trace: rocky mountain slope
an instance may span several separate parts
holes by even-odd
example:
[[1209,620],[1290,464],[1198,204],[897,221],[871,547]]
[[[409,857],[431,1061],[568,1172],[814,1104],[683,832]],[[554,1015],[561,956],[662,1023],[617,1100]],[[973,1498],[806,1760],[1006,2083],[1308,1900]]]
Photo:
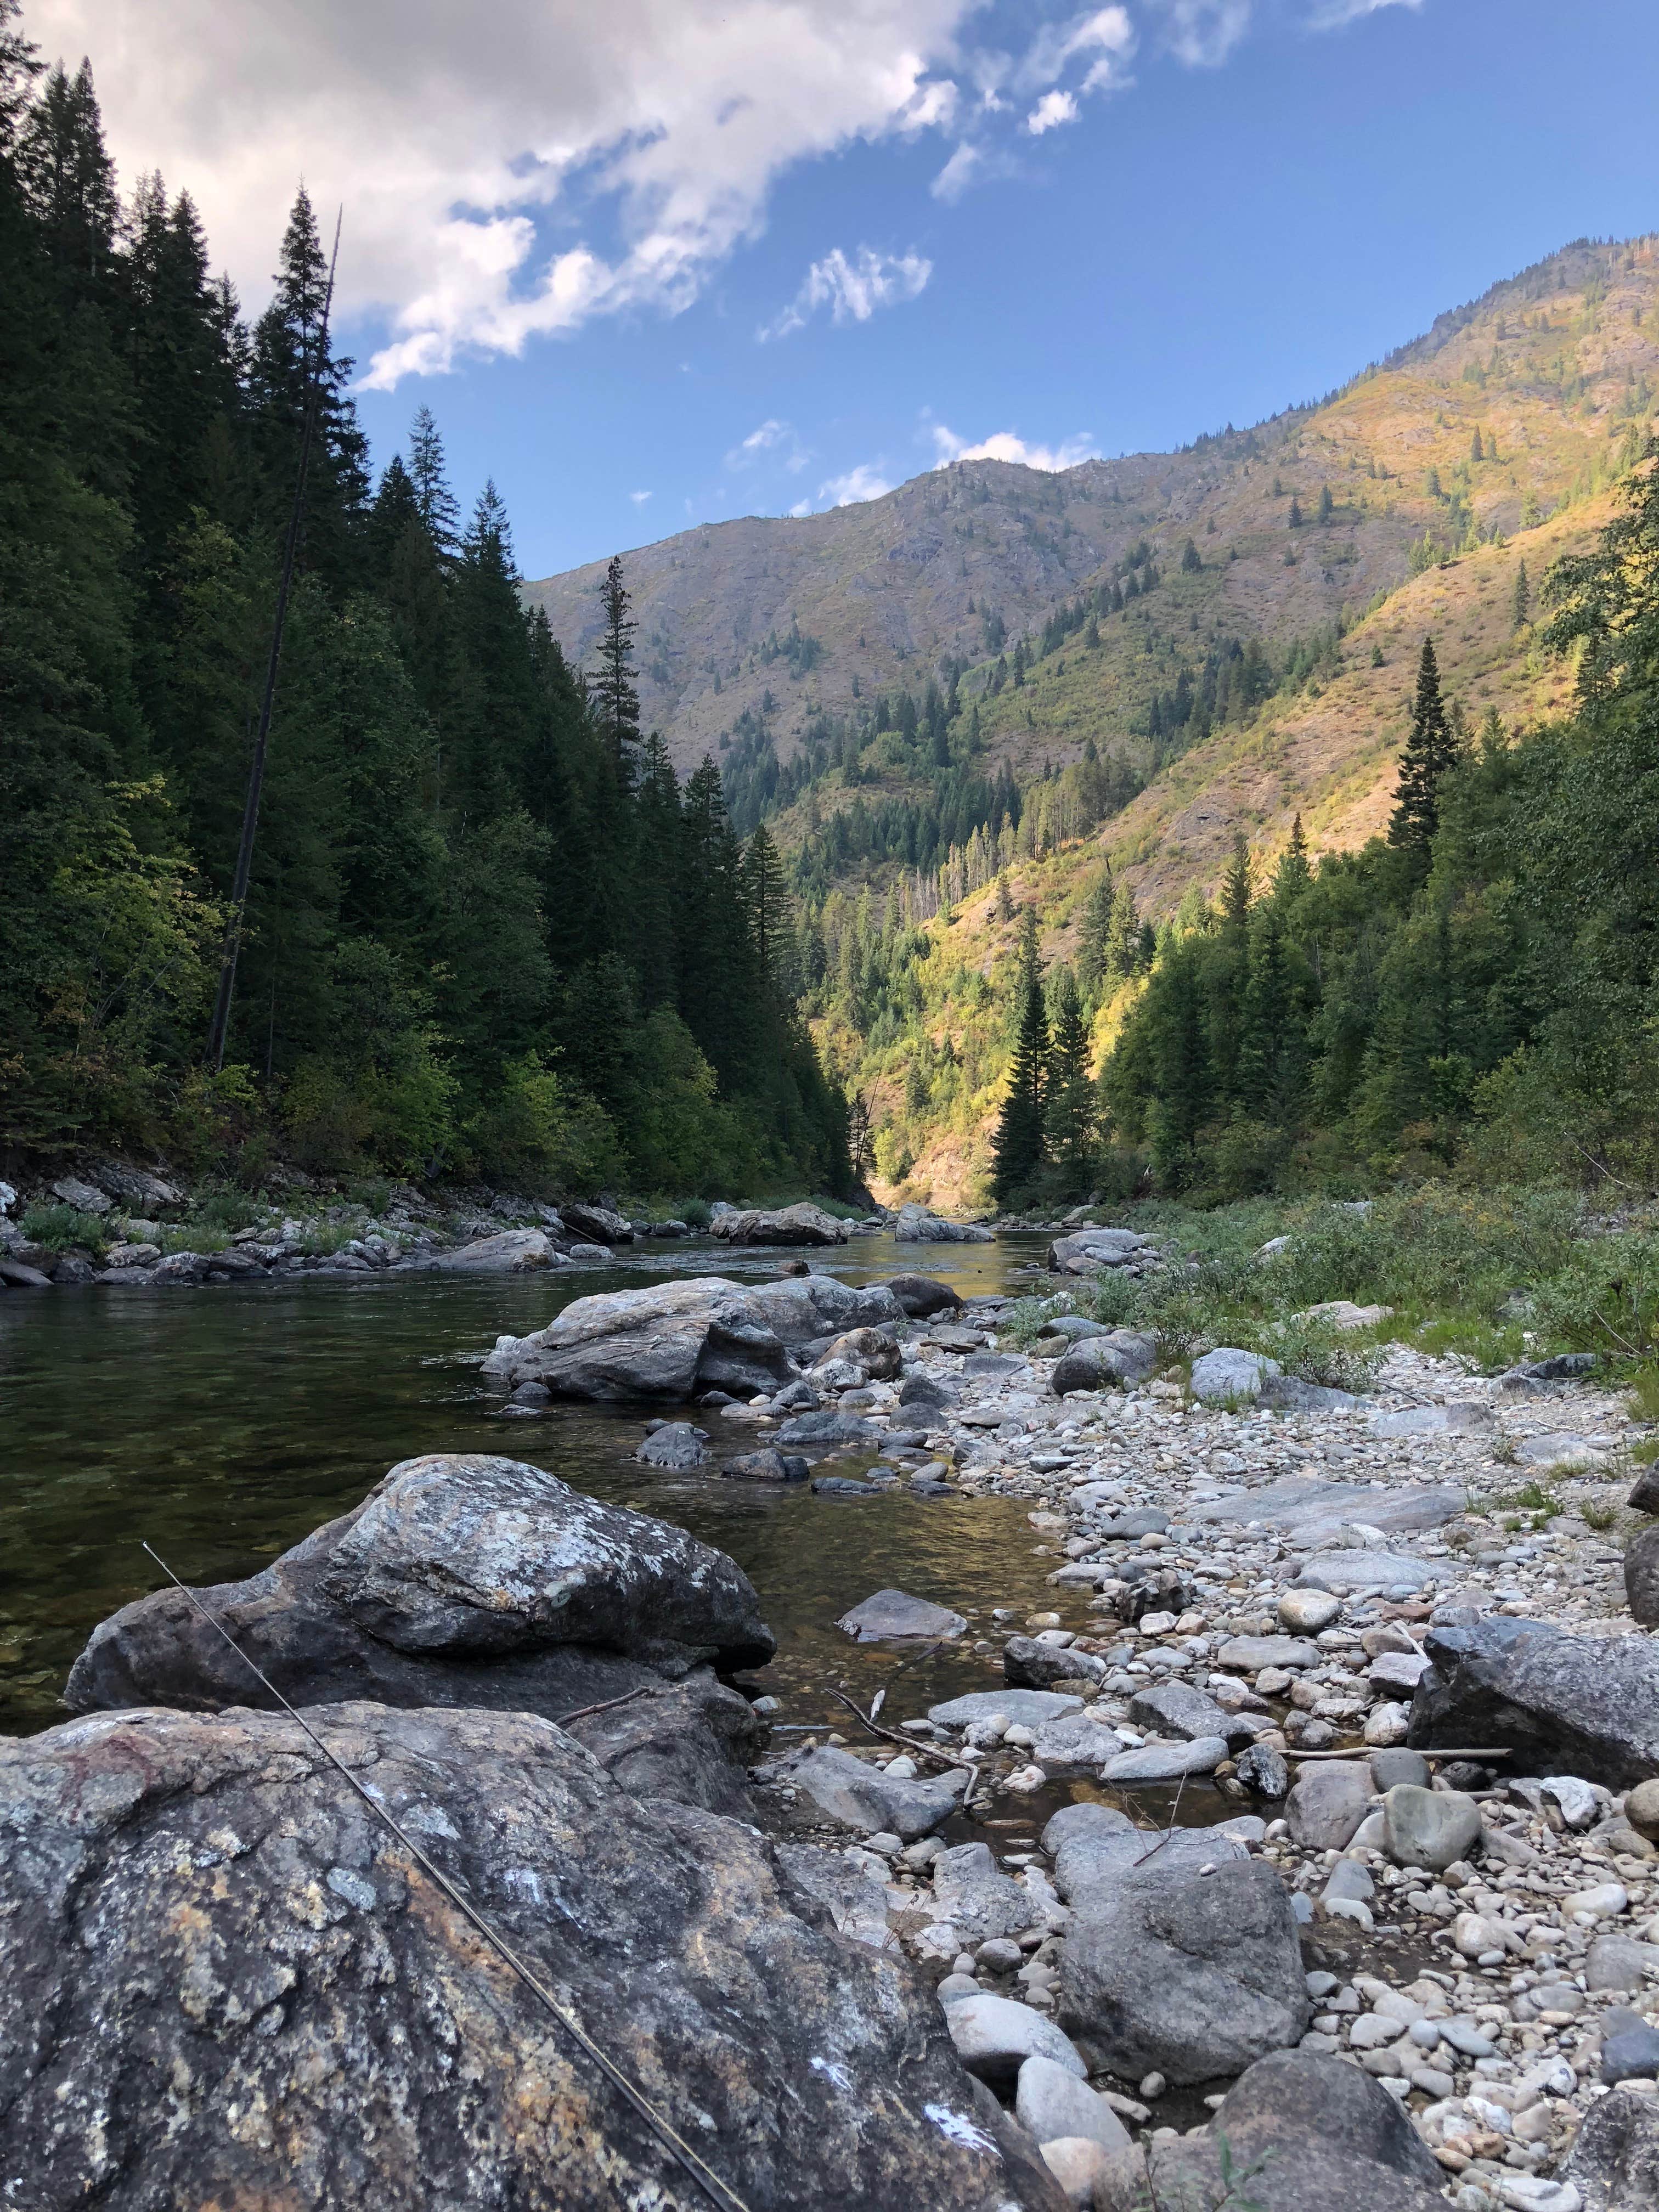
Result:
[[[1525,558],[1533,590],[1551,558],[1585,541],[1602,518],[1596,497],[1626,459],[1659,392],[1659,238],[1619,244],[1577,243],[1493,288],[1322,403],[1169,453],[1092,461],[1055,475],[980,460],[929,472],[879,500],[805,518],[753,518],[700,527],[627,556],[639,625],[643,715],[688,767],[749,716],[787,760],[815,714],[847,714],[890,688],[920,693],[945,665],[963,663],[963,696],[980,702],[986,753],[1022,764],[1073,757],[1090,738],[1183,793],[1154,791],[1125,829],[1136,837],[1180,818],[1178,869],[1205,854],[1202,813],[1265,823],[1275,785],[1342,842],[1375,826],[1376,778],[1365,764],[1393,744],[1408,672],[1389,660],[1389,644],[1426,623],[1448,644],[1451,676],[1507,714],[1545,712],[1556,696],[1528,634],[1510,621],[1516,566]],[[1258,640],[1281,665],[1297,640],[1313,658],[1334,625],[1352,623],[1425,567],[1446,557],[1368,636],[1359,670],[1351,641],[1340,683],[1318,682],[1300,714],[1280,715],[1268,776],[1238,777],[1234,746],[1194,748],[1174,775],[1147,729],[1151,701],[1227,641]],[[1036,641],[1048,618],[1113,581],[1144,540],[1159,579],[1155,590],[1098,623],[1099,645],[1052,650],[1019,687],[989,688],[998,639]],[[586,663],[599,629],[598,563],[526,586],[572,655]],[[1219,776],[1213,807],[1193,805]],[[1188,539],[1201,567],[1181,568]]]

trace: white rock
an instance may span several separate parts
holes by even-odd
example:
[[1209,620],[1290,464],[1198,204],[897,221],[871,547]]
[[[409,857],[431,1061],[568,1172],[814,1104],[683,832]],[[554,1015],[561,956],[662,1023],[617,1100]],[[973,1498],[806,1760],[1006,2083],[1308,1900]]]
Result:
[[1310,1589],[1293,1589],[1280,1595],[1277,1609],[1279,1620],[1287,1631],[1297,1635],[1316,1634],[1336,1620],[1341,1610],[1341,1598],[1328,1592]]
[[1562,1911],[1570,1915],[1584,1914],[1597,1919],[1618,1917],[1628,1909],[1630,1900],[1626,1889],[1619,1882],[1608,1882],[1569,1894],[1561,1899]]
[[1087,2209],[1095,2203],[1097,2183],[1103,2181],[1111,2167],[1110,2154],[1098,2142],[1085,2137],[1064,2137],[1042,2143],[1041,2154],[1071,2206]]

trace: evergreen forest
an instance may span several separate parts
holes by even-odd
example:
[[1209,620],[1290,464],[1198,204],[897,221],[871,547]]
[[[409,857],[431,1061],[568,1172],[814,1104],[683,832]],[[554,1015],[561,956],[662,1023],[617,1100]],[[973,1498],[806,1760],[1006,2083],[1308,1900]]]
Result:
[[[659,738],[641,727],[628,580],[617,561],[605,576],[600,650],[579,668],[522,601],[507,513],[489,484],[465,514],[448,483],[440,430],[426,410],[375,480],[349,392],[352,364],[325,341],[330,245],[303,191],[274,226],[275,293],[252,322],[220,279],[190,196],[154,175],[119,198],[89,68],[42,70],[9,0],[0,0],[0,1142],[28,1151],[131,1146],[255,1182],[279,1157],[319,1172],[481,1176],[520,1188],[677,1193],[849,1188],[845,1102],[824,1074],[798,1004],[798,936],[782,865],[757,819],[740,841],[712,763],[679,781]],[[277,590],[309,414],[307,483],[223,1050],[210,1039]]]

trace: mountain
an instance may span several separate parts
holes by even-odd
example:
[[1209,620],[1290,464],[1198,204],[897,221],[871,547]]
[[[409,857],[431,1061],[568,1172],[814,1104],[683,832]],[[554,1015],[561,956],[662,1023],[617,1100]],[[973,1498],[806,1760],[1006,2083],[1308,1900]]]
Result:
[[[681,769],[751,732],[787,763],[823,716],[857,716],[878,696],[960,674],[961,696],[978,702],[987,765],[1063,765],[1090,742],[1130,763],[1150,787],[1121,824],[1145,864],[1163,848],[1150,888],[1158,902],[1219,854],[1237,822],[1258,831],[1299,804],[1329,842],[1349,842],[1372,829],[1409,675],[1389,653],[1395,629],[1435,629],[1449,681],[1507,714],[1537,714],[1556,703],[1557,680],[1497,617],[1523,559],[1534,592],[1550,560],[1587,542],[1604,514],[1597,495],[1629,458],[1659,386],[1659,238],[1615,244],[1580,241],[1491,289],[1322,402],[1170,453],[1091,461],[1053,475],[999,462],[956,462],[878,500],[805,518],[752,518],[701,526],[625,556],[635,604],[644,724],[661,729]],[[1159,743],[1152,708],[1235,641],[1268,651],[1276,685],[1299,652],[1307,665],[1297,713],[1276,717],[1273,762],[1226,741]],[[1146,547],[1158,589],[1099,625],[1098,647],[1049,651],[1021,685],[991,692],[997,653],[1076,615]],[[569,655],[590,665],[600,624],[598,563],[526,586]],[[1357,624],[1391,594],[1386,617],[1356,653]],[[1182,571],[1188,541],[1201,567]]]

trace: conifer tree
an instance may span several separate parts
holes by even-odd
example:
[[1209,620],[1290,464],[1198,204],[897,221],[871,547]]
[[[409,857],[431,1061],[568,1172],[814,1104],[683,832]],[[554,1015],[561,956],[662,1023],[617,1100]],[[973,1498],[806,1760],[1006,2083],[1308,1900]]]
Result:
[[639,739],[640,708],[634,673],[632,639],[637,625],[632,616],[621,556],[613,556],[600,591],[605,626],[599,650],[599,667],[592,686],[596,726],[610,752],[613,769],[624,792],[632,788],[635,756]]
[[750,836],[744,857],[744,890],[757,956],[763,979],[780,1000],[789,994],[795,937],[793,908],[781,862],[775,846],[763,823]]
[[416,413],[410,429],[408,473],[418,513],[440,556],[447,559],[456,552],[459,537],[459,506],[447,482],[446,459],[441,434],[430,409],[423,404]]
[[1408,854],[1421,873],[1427,871],[1430,850],[1439,820],[1438,791],[1442,779],[1456,758],[1455,742],[1442,696],[1431,637],[1425,635],[1419,661],[1411,730],[1401,757],[1395,804],[1388,834],[1389,844]]
[[1140,921],[1133,891],[1127,880],[1119,884],[1114,894],[1105,947],[1104,975],[1107,990],[1111,991],[1138,973],[1143,964]]
[[1234,833],[1231,859],[1222,883],[1219,908],[1224,927],[1240,933],[1247,927],[1253,890],[1253,863],[1248,843],[1242,832]]
[[1237,1086],[1240,1101],[1248,1112],[1286,1127],[1294,1119],[1301,1088],[1302,1066],[1301,1040],[1293,1007],[1284,923],[1276,903],[1268,902],[1251,933],[1248,975],[1239,1028]]
[[1091,1178],[1096,1153],[1097,1101],[1090,1071],[1090,1041],[1077,987],[1069,970],[1062,970],[1054,990],[1052,1038],[1045,1114],[1045,1133],[1049,1155],[1066,1175],[1072,1194],[1081,1194]]
[[1518,629],[1528,621],[1530,613],[1530,590],[1524,558],[1518,563],[1512,599],[1512,627]]
[[1322,483],[1318,503],[1317,518],[1322,524],[1331,520],[1334,511],[1334,503],[1328,483]]
[[1282,905],[1297,897],[1313,880],[1301,817],[1299,811],[1294,816],[1289,841],[1275,872],[1273,895],[1275,902]]
[[1295,528],[1301,526],[1304,519],[1298,499],[1292,494],[1290,504],[1288,517],[1289,527]]
[[1080,933],[1077,968],[1079,982],[1086,996],[1097,1000],[1106,982],[1109,946],[1115,890],[1110,866],[1103,865],[1085,907]]
[[1028,907],[1022,916],[1014,993],[1017,1023],[1010,1085],[993,1141],[993,1189],[999,1201],[1004,1204],[1031,1181],[1044,1162],[1044,1111],[1047,1104],[1049,1037],[1042,992],[1036,910]]

